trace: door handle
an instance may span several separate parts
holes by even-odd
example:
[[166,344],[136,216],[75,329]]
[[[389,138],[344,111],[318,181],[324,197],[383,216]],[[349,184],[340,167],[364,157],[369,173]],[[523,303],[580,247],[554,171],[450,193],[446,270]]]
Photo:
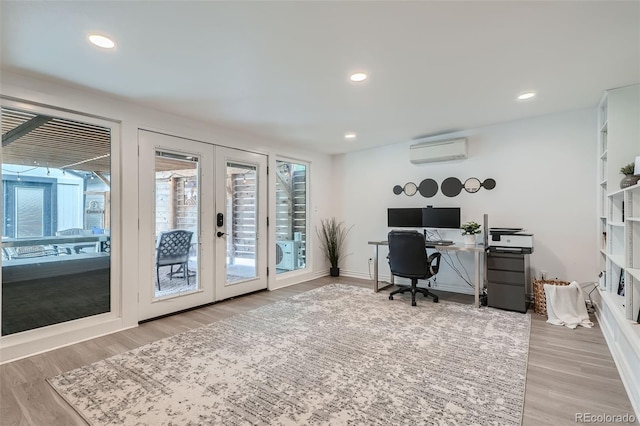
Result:
[[224,232],[218,231],[216,235],[218,236],[216,237],[221,237],[225,235],[225,233]]

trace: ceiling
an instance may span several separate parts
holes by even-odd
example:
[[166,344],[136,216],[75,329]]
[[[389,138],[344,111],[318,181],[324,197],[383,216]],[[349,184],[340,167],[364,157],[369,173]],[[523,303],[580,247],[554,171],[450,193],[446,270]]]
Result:
[[[263,1],[133,1],[35,2],[1,1],[1,69],[78,85],[154,108],[325,153],[336,154],[406,141],[421,135],[432,135],[580,108],[595,107],[605,90],[640,82],[640,2],[592,1],[452,1],[448,2],[298,1],[283,2]],[[86,42],[90,31],[111,36],[118,45],[111,51],[99,49]],[[349,74],[356,71],[366,71],[370,77],[362,83],[349,82]],[[516,101],[517,94],[533,89],[538,95],[530,101]],[[345,141],[344,132],[356,132],[355,141]]]

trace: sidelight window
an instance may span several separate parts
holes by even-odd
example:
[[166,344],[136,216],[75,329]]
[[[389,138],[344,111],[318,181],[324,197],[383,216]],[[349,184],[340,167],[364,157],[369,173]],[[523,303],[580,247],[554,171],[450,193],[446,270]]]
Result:
[[308,166],[302,163],[283,160],[276,160],[276,245],[275,249],[276,259],[276,270],[278,274],[306,268],[307,258],[308,212]]

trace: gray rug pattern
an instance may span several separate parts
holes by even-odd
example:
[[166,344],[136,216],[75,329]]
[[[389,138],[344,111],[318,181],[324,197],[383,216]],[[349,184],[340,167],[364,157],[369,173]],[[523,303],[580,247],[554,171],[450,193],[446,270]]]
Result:
[[49,379],[50,384],[92,425],[286,425],[301,424],[324,425],[349,424],[384,425],[406,424],[461,425],[520,425],[523,410],[530,326],[530,315],[446,302],[437,303],[418,297],[418,306],[411,308],[409,296],[390,301],[386,293],[374,293],[369,289],[338,284],[331,284],[249,312],[161,340]]

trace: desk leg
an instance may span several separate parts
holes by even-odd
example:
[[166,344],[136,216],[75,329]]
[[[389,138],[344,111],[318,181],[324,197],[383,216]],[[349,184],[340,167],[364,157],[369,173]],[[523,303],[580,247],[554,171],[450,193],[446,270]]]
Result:
[[480,267],[481,269],[480,260],[480,253],[476,251],[474,254],[475,258],[475,281],[474,290],[475,300],[474,298],[475,307],[480,307],[479,293],[480,291]]
[[374,254],[373,261],[374,265],[373,278],[373,291],[376,293],[392,286],[394,282],[394,278],[391,274],[391,284],[388,284],[380,288],[379,273],[379,267],[378,263],[379,257],[379,245],[374,243]]
[[374,284],[373,289],[376,294],[379,291],[378,286],[378,256],[379,248],[378,244],[375,244],[374,247],[374,260],[373,258],[374,264],[374,273],[373,271],[374,277]]

